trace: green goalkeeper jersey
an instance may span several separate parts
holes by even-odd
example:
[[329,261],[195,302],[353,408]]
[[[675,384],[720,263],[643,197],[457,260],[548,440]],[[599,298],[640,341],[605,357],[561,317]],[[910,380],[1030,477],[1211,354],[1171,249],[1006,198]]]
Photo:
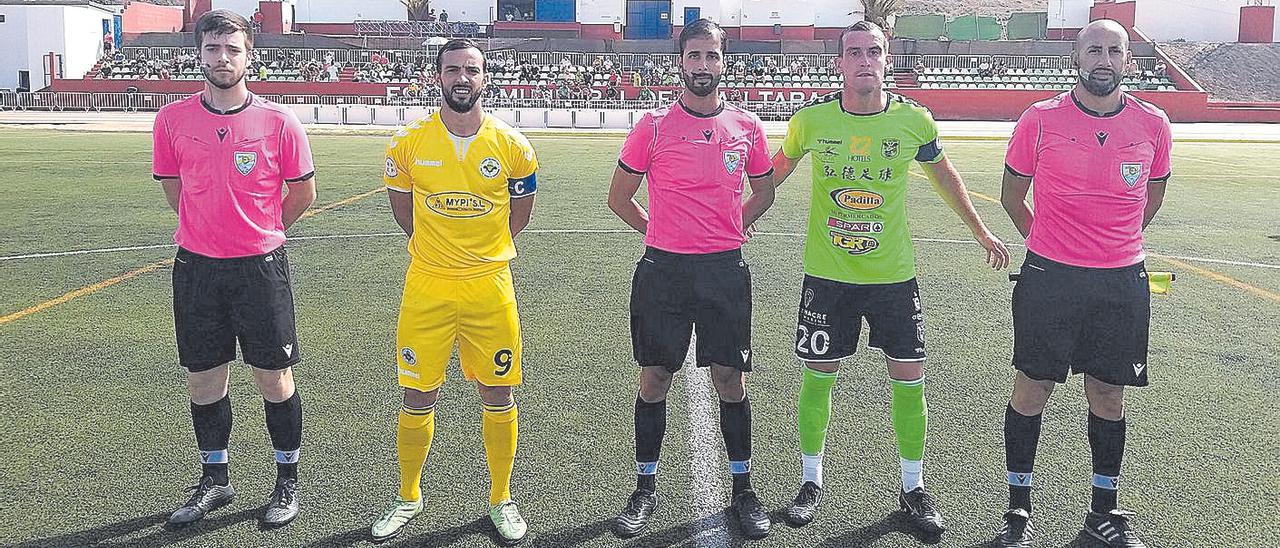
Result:
[[813,156],[813,186],[804,255],[804,271],[811,276],[847,283],[880,284],[903,282],[915,277],[914,253],[904,204],[911,162],[935,163],[943,159],[936,125],[928,109],[909,99],[889,93],[885,110],[872,114],[854,114],[843,110],[840,99],[842,92],[834,92],[810,102],[792,115],[782,149],[787,158],[798,159],[807,153]]

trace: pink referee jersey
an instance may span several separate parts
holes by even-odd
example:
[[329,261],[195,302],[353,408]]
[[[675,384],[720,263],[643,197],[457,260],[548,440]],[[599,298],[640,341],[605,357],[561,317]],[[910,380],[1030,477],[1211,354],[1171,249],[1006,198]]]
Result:
[[307,137],[295,114],[290,110],[252,95],[244,106],[224,114],[214,111],[203,102],[201,93],[163,107],[156,116],[153,132],[153,175],[156,179],[179,178],[182,184],[175,241],[180,247],[201,255],[217,258],[232,258],[265,254],[282,245],[286,240],[281,212],[283,184],[305,181],[314,175],[314,167]]
[[1171,133],[1168,118],[1160,108],[1123,93],[1121,109],[1101,116],[1085,110],[1069,92],[1032,105],[1020,118],[1009,143],[1005,161],[1008,172],[1033,179],[1034,218],[1026,246],[1033,253],[1061,263],[1089,268],[1112,268],[1132,265],[1144,260],[1142,224],[1150,184],[1164,184],[1170,176]]
[[745,240],[742,223],[743,196],[746,177],[761,177],[773,172],[763,125],[755,114],[724,102],[718,112],[708,115],[694,113],[678,102],[646,113],[626,138],[619,157],[619,167],[633,174],[647,174],[650,218],[645,239],[646,245],[673,253],[706,254],[741,248]]

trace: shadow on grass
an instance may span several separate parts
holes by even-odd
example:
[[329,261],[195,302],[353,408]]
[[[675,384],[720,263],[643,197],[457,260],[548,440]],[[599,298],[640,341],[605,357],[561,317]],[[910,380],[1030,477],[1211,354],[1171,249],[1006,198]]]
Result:
[[[19,543],[13,548],[30,548],[54,546],[77,546],[107,544],[114,546],[165,546],[183,542],[197,536],[228,527],[246,520],[256,520],[261,512],[261,508],[248,508],[232,514],[214,514],[196,523],[186,527],[175,529],[164,527],[171,512],[164,512],[130,519],[81,531]],[[113,542],[114,539],[131,536],[149,529],[153,532],[141,538]]]
[[928,545],[934,545],[941,542],[942,536],[922,533],[909,523],[902,512],[892,511],[877,522],[847,532],[838,536],[828,538],[815,546],[815,548],[852,548],[873,545],[886,535],[893,533],[902,533],[910,536],[920,543]]

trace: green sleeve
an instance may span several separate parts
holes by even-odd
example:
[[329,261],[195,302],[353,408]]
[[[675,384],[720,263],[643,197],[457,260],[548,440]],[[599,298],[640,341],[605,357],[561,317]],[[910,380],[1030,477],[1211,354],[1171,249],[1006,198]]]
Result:
[[802,116],[802,112],[798,111],[789,119],[787,132],[783,142],[782,149],[784,155],[791,159],[798,159],[805,154],[804,143],[805,139],[801,130],[802,126],[801,120]]

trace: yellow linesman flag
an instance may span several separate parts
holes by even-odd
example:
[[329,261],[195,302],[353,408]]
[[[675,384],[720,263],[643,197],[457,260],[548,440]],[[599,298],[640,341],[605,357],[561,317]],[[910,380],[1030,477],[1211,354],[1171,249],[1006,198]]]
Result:
[[1159,295],[1168,295],[1171,290],[1172,283],[1176,278],[1176,274],[1172,272],[1148,272],[1148,277],[1149,289],[1152,294]]

